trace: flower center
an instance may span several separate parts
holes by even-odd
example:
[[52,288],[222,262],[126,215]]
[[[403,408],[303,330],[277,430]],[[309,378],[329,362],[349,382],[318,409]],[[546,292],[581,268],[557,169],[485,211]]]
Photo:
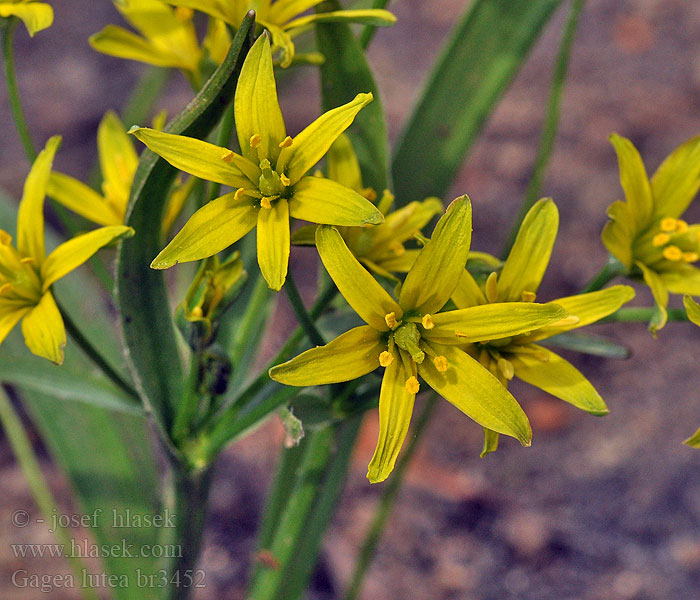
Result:
[[688,224],[683,220],[670,217],[665,217],[659,222],[658,227],[651,240],[651,245],[655,251],[654,256],[656,262],[663,259],[676,263],[692,263],[700,260],[700,232],[690,229]]
[[41,282],[31,258],[22,258],[13,246],[8,243],[4,243],[0,237],[0,298],[33,304],[37,304],[41,297]]

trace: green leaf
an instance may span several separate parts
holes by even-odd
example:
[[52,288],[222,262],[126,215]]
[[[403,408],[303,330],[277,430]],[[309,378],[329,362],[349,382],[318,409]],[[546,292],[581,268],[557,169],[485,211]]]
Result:
[[[178,352],[178,341],[170,307],[163,273],[150,269],[149,265],[164,245],[160,235],[162,218],[168,190],[177,173],[176,169],[152,152],[144,150],[135,176],[126,221],[137,233],[128,242],[119,246],[116,287],[123,338],[128,350],[128,358],[144,401],[151,406],[160,423],[167,429],[171,427],[175,412],[175,406],[181,397],[183,371]],[[214,127],[233,97],[237,77],[250,44],[250,37],[254,21],[247,15],[233,41],[226,59],[191,102],[164,130],[169,133],[199,138],[206,136]]]
[[[377,87],[361,46],[346,23],[328,23],[316,25],[317,46],[326,57],[321,69],[322,103],[324,112],[353,100],[357,94],[371,92],[374,96],[374,100],[360,111],[355,118],[354,125],[346,133],[350,138],[361,166],[364,185],[380,191],[388,187],[388,138],[385,115]],[[340,4],[335,0],[330,0],[322,4],[318,11],[341,10]]]
[[463,160],[491,112],[525,60],[530,49],[562,0],[475,0],[455,27],[429,77],[413,114],[402,134],[394,155],[392,171],[397,201],[402,204],[432,196],[445,196]]

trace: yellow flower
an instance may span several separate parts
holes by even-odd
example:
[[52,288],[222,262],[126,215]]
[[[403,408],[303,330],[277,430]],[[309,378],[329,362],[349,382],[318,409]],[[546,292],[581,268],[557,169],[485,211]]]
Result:
[[700,259],[700,224],[690,225],[680,218],[696,194],[700,185],[700,136],[688,140],[667,157],[650,180],[638,151],[629,140],[614,134],[610,138],[618,156],[621,184],[627,201],[616,201],[607,209],[610,220],[603,230],[602,239],[607,248],[626,268],[631,276],[641,276],[652,291],[657,308],[649,326],[653,333],[666,324],[669,293],[700,295],[700,269],[693,265]]
[[524,445],[530,445],[531,429],[526,416],[516,401],[491,373],[457,346],[464,341],[476,342],[521,334],[562,319],[567,313],[559,306],[515,303],[507,303],[440,312],[450,297],[467,261],[471,234],[471,204],[464,195],[454,201],[437,224],[432,238],[423,248],[401,287],[398,300],[394,300],[358,262],[334,227],[318,227],[316,235],[316,245],[326,269],[349,304],[367,324],[350,330],[324,346],[310,349],[288,362],[271,368],[269,375],[274,380],[288,385],[305,386],[336,383],[360,377],[380,367],[385,367],[379,399],[380,434],[376,450],[368,469],[368,478],[372,483],[384,480],[391,472],[409,427],[415,396],[420,389],[419,376],[433,389],[482,426],[516,438]]
[[[395,211],[388,213],[394,198],[389,191],[385,190],[377,207],[385,216],[385,221],[377,226],[367,227],[337,227],[339,232],[355,257],[372,272],[388,279],[399,282],[392,272],[406,273],[414,263],[419,253],[419,249],[406,249],[403,243],[414,238],[429,221],[443,210],[442,202],[437,198],[428,198],[421,202],[415,201]],[[327,156],[329,178],[358,192],[371,201],[376,200],[376,192],[372,189],[363,187],[359,164],[348,136],[342,135],[332,145]],[[304,226],[292,233],[292,245],[315,245],[315,226]]]
[[201,11],[224,21],[235,28],[239,27],[246,13],[250,10],[256,10],[256,21],[267,29],[272,36],[274,47],[282,50],[281,67],[288,67],[294,58],[294,46],[292,38],[306,30],[314,23],[344,21],[371,24],[377,26],[389,26],[395,24],[396,17],[388,11],[380,9],[352,10],[333,11],[320,14],[300,15],[309,9],[321,3],[323,0],[164,0],[169,4]]
[[10,17],[15,16],[23,21],[30,35],[33,36],[37,32],[47,28],[52,25],[54,16],[52,7],[48,4],[43,2],[34,2],[31,0],[0,0],[0,17]]
[[305,175],[323,156],[336,138],[349,126],[360,109],[372,100],[372,94],[359,94],[352,102],[325,113],[294,138],[288,136],[277,98],[269,41],[265,34],[257,40],[247,56],[241,71],[234,100],[235,123],[242,154],[199,140],[136,127],[130,131],[151,149],[177,168],[201,178],[238,188],[236,192],[232,192],[210,202],[195,213],[176,236],[154,260],[151,267],[157,269],[169,268],[180,262],[199,260],[216,254],[231,245],[257,226],[257,246],[260,269],[270,288],[280,290],[286,278],[290,248],[290,217],[323,224],[354,225],[376,224],[383,221],[383,216],[365,197],[329,179]]
[[35,161],[26,180],[18,214],[16,248],[11,245],[12,237],[0,229],[0,344],[15,325],[22,319],[22,329],[26,344],[33,353],[59,364],[63,363],[63,348],[67,338],[62,318],[50,290],[52,284],[88,260],[97,250],[119,238],[134,233],[131,228],[123,226],[104,227],[86,234],[78,236],[60,245],[46,257],[45,251],[43,205],[53,159],[61,138],[56,136],[50,139]]
[[[604,415],[609,412],[605,403],[593,386],[572,364],[550,350],[534,342],[593,323],[614,312],[622,305],[634,297],[634,290],[628,286],[618,285],[599,291],[556,299],[550,303],[564,308],[569,316],[557,322],[516,335],[473,344],[465,348],[506,386],[513,377],[517,377],[591,414]],[[452,297],[457,307],[462,308],[505,302],[531,303],[535,300],[538,287],[547,267],[558,228],[558,210],[552,199],[542,199],[535,204],[525,217],[513,247],[499,274],[494,271],[488,276],[482,288],[465,269]],[[487,434],[486,452],[494,449],[498,440]]]
[[[163,67],[177,68],[182,70],[195,87],[199,87],[201,78],[200,63],[203,53],[198,42],[190,8],[172,9],[159,0],[115,0],[116,7],[122,15],[141,35],[136,34],[119,26],[109,25],[89,38],[89,42],[94,49],[105,54]],[[228,35],[222,30],[223,24],[211,24],[202,46],[207,50],[212,59],[220,61],[230,42]]]

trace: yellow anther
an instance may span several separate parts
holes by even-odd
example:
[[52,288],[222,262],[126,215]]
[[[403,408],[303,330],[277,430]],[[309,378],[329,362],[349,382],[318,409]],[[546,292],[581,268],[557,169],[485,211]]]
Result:
[[239,201],[245,193],[245,189],[243,188],[238,188],[234,194],[234,200]]
[[570,315],[566,317],[559,320],[555,322],[550,325],[552,327],[564,327],[578,324],[580,322],[580,318],[578,316]]
[[286,148],[290,147],[293,143],[293,138],[290,136],[286,136],[285,139],[280,142],[279,145],[280,148]]
[[421,322],[422,326],[426,329],[429,330],[434,328],[434,322],[431,315],[430,314],[426,314],[422,317]]
[[405,383],[405,387],[408,392],[413,395],[417,394],[420,388],[419,382],[415,376],[412,376],[407,379]]
[[448,367],[448,362],[445,356],[436,356],[433,360],[434,365],[439,372],[446,372]]
[[492,272],[488,277],[485,284],[485,294],[488,302],[492,303],[497,301],[498,291],[497,285],[498,281],[496,272]]
[[672,232],[676,230],[677,226],[677,220],[671,217],[667,217],[662,219],[660,223],[660,227],[663,232]]
[[653,237],[652,242],[653,246],[659,247],[664,245],[670,241],[670,235],[667,233],[658,233]]
[[186,7],[176,7],[175,10],[175,15],[177,20],[182,23],[185,23],[192,19],[194,11],[190,8]]
[[503,358],[499,358],[497,362],[498,369],[503,376],[508,380],[511,380],[515,375],[513,364],[508,360]]
[[12,237],[6,232],[2,230],[0,230],[0,244],[4,245],[8,245],[11,243]]
[[281,174],[280,175],[280,179],[283,184],[283,185],[288,186],[291,184],[291,180],[283,173]]
[[390,329],[394,329],[398,323],[397,319],[396,318],[395,312],[391,312],[387,314],[386,314],[384,318],[387,325]]
[[676,222],[676,226],[675,231],[678,233],[684,233],[688,231],[689,227],[687,222],[679,218]]
[[371,202],[375,201],[377,197],[377,193],[376,192],[373,188],[369,187],[368,188],[364,188],[360,190],[360,194],[364,197]]
[[272,205],[269,197],[262,197],[260,203],[261,203],[261,207],[267,209],[271,209]]
[[252,148],[256,148],[260,145],[262,141],[262,137],[261,135],[256,133],[250,137],[249,143]]
[[387,367],[394,361],[394,357],[391,353],[387,351],[383,351],[379,356],[379,362],[382,367]]
[[684,252],[682,257],[684,261],[690,263],[698,261],[700,259],[700,255],[696,252]]
[[33,257],[24,257],[20,259],[20,262],[23,264],[34,264],[34,262],[35,262]]
[[0,286],[0,296],[8,293],[12,290],[12,286],[10,283],[6,283]]
[[201,318],[203,315],[203,311],[201,307],[199,306],[195,306],[191,311],[191,316],[194,318]]
[[402,243],[401,243],[397,241],[394,241],[389,244],[389,247],[393,253],[397,256],[402,256],[405,252],[405,248]]
[[536,293],[531,291],[525,290],[521,293],[521,300],[524,302],[534,302],[536,298]]
[[234,156],[234,152],[230,150],[228,150],[223,153],[221,157],[224,162],[229,163],[233,160]]
[[683,253],[679,247],[672,245],[670,245],[663,249],[663,255],[667,260],[674,261],[680,261],[683,257]]

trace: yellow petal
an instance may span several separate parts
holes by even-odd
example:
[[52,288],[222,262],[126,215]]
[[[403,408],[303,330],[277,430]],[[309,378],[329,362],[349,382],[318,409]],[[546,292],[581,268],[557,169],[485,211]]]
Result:
[[91,36],[88,41],[93,49],[109,56],[142,62],[156,66],[172,68],[179,68],[183,66],[181,60],[171,54],[156,47],[149,41],[119,26],[107,25],[99,32]]
[[433,344],[435,351],[447,359],[448,369],[444,372],[438,371],[432,361],[426,360],[418,367],[418,372],[432,388],[468,416],[481,425],[496,432],[514,437],[524,446],[530,446],[532,433],[527,417],[515,399],[496,377],[470,356],[456,347]]
[[271,4],[267,19],[279,25],[284,25],[296,16],[319,4],[323,0],[278,0]]
[[258,262],[263,276],[270,288],[276,291],[281,289],[286,278],[290,251],[290,235],[289,208],[286,200],[282,197],[269,209],[262,208],[258,211],[257,230],[257,246]]
[[472,223],[471,218],[471,204],[469,198],[465,195],[454,200],[436,225],[432,238],[424,247],[405,279],[399,298],[399,304],[406,310],[414,310],[419,314],[434,313],[441,309],[449,299],[457,284],[466,264],[471,238]]
[[649,222],[653,213],[653,201],[651,188],[645,168],[639,153],[631,141],[616,134],[611,134],[610,140],[614,147],[617,154],[620,173],[620,182],[624,191],[629,210],[634,226],[634,232],[640,232]]
[[386,215],[385,226],[378,230],[373,237],[370,253],[377,253],[384,249],[388,248],[390,244],[397,242],[403,242],[410,239],[427,225],[433,217],[441,213],[443,209],[442,202],[436,198],[429,198],[420,202],[415,201]]
[[277,163],[277,171],[286,173],[293,185],[322,158],[336,139],[350,126],[358,112],[373,99],[372,93],[368,94],[359,94],[350,102],[327,112],[322,115],[295,137],[292,145],[281,150]]
[[279,51],[280,63],[280,67],[285,69],[291,65],[295,58],[295,47],[290,34],[280,27],[268,21],[258,18],[257,22],[268,30],[271,36],[272,48],[272,52]]
[[305,225],[292,232],[290,240],[292,245],[309,246],[315,246],[315,237],[316,225]]
[[602,290],[558,299],[551,303],[562,307],[569,315],[578,319],[577,321],[562,325],[553,325],[539,329],[526,338],[528,342],[546,338],[560,333],[591,324],[615,312],[624,304],[634,298],[635,292],[632,287],[624,285],[616,285]]
[[65,207],[88,220],[101,225],[114,225],[123,223],[123,213],[117,214],[111,205],[107,203],[105,199],[90,187],[68,175],[53,171],[50,177],[47,194]]
[[85,262],[95,254],[99,249],[116,240],[125,237],[130,237],[135,232],[129,227],[120,225],[104,227],[75,237],[61,244],[49,255],[41,266],[42,291],[46,292],[53,283]]
[[328,168],[328,178],[358,192],[362,189],[362,178],[359,163],[351,142],[347,135],[341,134],[331,146],[327,154]]
[[188,262],[215,255],[243,237],[256,225],[258,209],[253,205],[251,199],[244,195],[236,201],[234,193],[230,193],[210,202],[194,213],[181,230],[158,256],[152,261],[151,268],[158,269],[170,268],[179,262]]
[[24,23],[30,36],[34,36],[37,32],[47,28],[52,25],[54,16],[53,9],[49,4],[41,2],[23,3],[2,2],[0,5],[0,17],[6,17],[15,16],[21,19]]
[[393,14],[386,10],[380,9],[366,9],[362,10],[351,10],[333,11],[314,14],[301,17],[286,24],[285,28],[289,30],[308,26],[314,23],[341,22],[345,22],[360,23],[373,26],[391,26],[396,22],[396,18]]
[[113,200],[117,201],[123,215],[126,211],[130,189],[138,163],[138,157],[133,146],[132,139],[128,137],[124,127],[116,113],[110,111],[105,114],[98,127],[97,140],[100,166],[104,181],[103,186],[116,196]]
[[129,133],[134,135],[150,149],[162,157],[176,168],[203,179],[239,188],[246,188],[257,187],[260,174],[260,168],[243,157],[225,148],[190,137],[170,134],[147,128],[132,127]]
[[[269,159],[274,166],[276,157],[280,151],[279,144],[286,136],[285,126],[278,100],[273,70],[272,58],[268,36],[262,34],[255,43],[247,55],[239,77],[235,95],[234,108],[236,126],[240,147],[244,156],[257,163],[264,158]],[[250,140],[255,135],[260,135],[262,139],[256,148],[251,147]]]
[[542,361],[533,354],[520,353],[517,358],[512,361],[515,368],[515,375],[524,381],[541,389],[591,414],[599,416],[606,415],[609,411],[604,401],[589,381],[576,368],[563,358],[543,347],[532,344],[532,348],[536,349],[538,354],[547,359]]
[[194,177],[190,177],[183,183],[177,183],[171,190],[166,207],[162,222],[162,230],[164,237],[166,236],[181,213],[185,203],[189,197],[192,191],[199,180]]
[[379,332],[366,324],[352,329],[323,346],[310,349],[290,361],[273,367],[269,374],[271,379],[285,385],[298,386],[320,385],[343,382],[358,378],[379,367],[379,355],[387,347],[381,341]]
[[415,394],[407,391],[406,384],[407,375],[398,356],[393,359],[386,368],[382,381],[379,402],[379,436],[376,448],[368,467],[367,479],[372,483],[377,483],[385,480],[392,471],[408,431],[414,406]]
[[381,223],[384,219],[380,211],[370,202],[358,193],[332,180],[320,177],[307,176],[302,178],[294,187],[293,195],[289,202],[290,213],[295,218],[316,223],[344,226],[356,226]]
[[636,235],[635,225],[628,204],[622,201],[616,201],[607,208],[607,215],[612,220],[605,224],[601,237],[604,244],[610,253],[614,256],[630,270],[633,262],[633,245]]
[[557,207],[550,198],[540,200],[529,210],[522,223],[516,239],[498,279],[498,301],[520,301],[523,291],[536,292],[547,267],[558,229],[559,216]]
[[392,253],[384,254],[382,257],[378,258],[376,264],[389,272],[404,273],[408,272],[414,265],[421,251],[417,249],[409,249],[398,255]]
[[683,443],[691,447],[696,448],[700,448],[700,429],[698,429],[690,438],[686,439]]
[[480,456],[482,458],[498,449],[500,434],[487,428],[483,428],[484,434],[484,444]]
[[61,142],[61,136],[54,136],[48,140],[45,148],[39,154],[33,164],[25,182],[23,194],[18,210],[17,233],[17,248],[22,256],[34,258],[35,264],[40,265],[45,256],[44,235],[44,202],[53,161],[56,152]]
[[1,344],[20,319],[27,314],[32,307],[28,306],[12,301],[0,299],[0,344]]
[[209,15],[220,19],[236,27],[240,26],[240,22],[245,14],[245,10],[242,11],[236,10],[242,7],[240,0],[163,0],[169,4],[189,8],[203,12]]
[[476,282],[471,274],[465,269],[461,275],[458,283],[451,297],[453,301],[458,308],[466,308],[486,304],[487,301],[480,287]]
[[687,295],[683,299],[684,306],[689,320],[700,327],[700,306],[691,296]]
[[660,273],[660,277],[664,285],[670,293],[681,294],[700,295],[700,269],[694,266],[688,264],[677,267],[679,268]]
[[655,204],[653,213],[658,217],[680,217],[696,195],[700,186],[700,136],[696,136],[682,144],[667,157],[657,170],[651,180],[651,187]]
[[53,297],[50,292],[45,292],[38,304],[27,313],[22,322],[22,330],[26,344],[30,351],[59,365],[63,363],[64,357],[63,349],[66,342],[66,334],[63,320]]
[[378,331],[387,331],[388,327],[385,320],[385,316],[393,312],[397,320],[401,319],[403,312],[401,308],[371,275],[361,265],[353,255],[336,229],[328,226],[319,226],[316,232],[316,246],[326,269],[341,293],[350,305],[364,321]]
[[529,332],[557,321],[567,316],[567,312],[555,304],[541,304],[520,302],[487,304],[458,310],[439,313],[432,316],[434,328],[422,332],[423,337],[445,344],[455,344],[461,342],[475,342],[496,340]]
[[668,290],[658,273],[650,268],[638,261],[636,264],[642,272],[646,284],[650,287],[655,303],[655,312],[649,324],[649,330],[655,335],[656,331],[664,327],[667,321],[667,309],[669,297]]

